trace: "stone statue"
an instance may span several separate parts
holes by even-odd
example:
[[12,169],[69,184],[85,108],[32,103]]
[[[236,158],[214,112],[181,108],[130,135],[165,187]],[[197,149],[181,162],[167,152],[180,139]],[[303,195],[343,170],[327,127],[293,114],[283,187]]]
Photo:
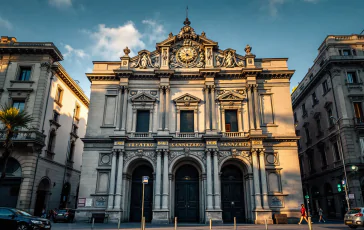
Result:
[[251,53],[252,47],[248,44],[247,44],[244,50],[245,50],[246,54],[246,55],[250,55]]
[[217,54],[215,57],[217,67],[218,66],[220,66],[221,65],[219,56]]
[[141,59],[140,68],[142,69],[146,69],[148,65],[148,59],[146,54],[144,54]]
[[167,53],[164,49],[162,57],[163,59],[163,64],[164,66],[168,64],[168,59],[167,61],[168,55],[167,57]]
[[234,67],[234,63],[233,56],[230,51],[226,57],[225,63],[225,67]]
[[204,67],[205,61],[205,57],[203,49],[200,53],[199,57],[200,57],[199,63],[197,65],[198,68]]

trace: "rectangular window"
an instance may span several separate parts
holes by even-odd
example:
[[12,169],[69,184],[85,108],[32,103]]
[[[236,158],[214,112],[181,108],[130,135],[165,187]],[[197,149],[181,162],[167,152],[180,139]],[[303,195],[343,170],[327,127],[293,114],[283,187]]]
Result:
[[76,105],[75,110],[75,118],[78,119],[79,119],[80,115],[80,106],[78,105]]
[[311,140],[309,130],[307,126],[303,129],[305,129],[306,141],[306,143],[310,143]]
[[356,50],[357,49],[352,49],[352,55],[355,56],[357,55]]
[[58,123],[59,121],[60,114],[58,112],[54,111],[53,112],[53,121],[54,121]]
[[274,95],[268,94],[264,94],[262,95],[261,96],[261,107],[263,124],[273,124],[274,122],[273,110],[272,101],[272,96]]
[[309,77],[310,81],[311,79],[312,81],[313,75],[312,73]]
[[342,56],[350,56],[350,50],[349,49],[346,49],[342,50]]
[[298,123],[297,115],[295,111],[294,114],[294,123]]
[[180,112],[180,131],[183,132],[194,132],[194,111],[192,110],[183,110],[181,111]]
[[59,104],[61,104],[63,93],[63,89],[59,87],[58,86],[55,97],[55,101]]
[[328,108],[327,111],[329,123],[330,127],[334,125],[334,122],[332,118],[333,114],[332,112],[332,108]]
[[25,100],[13,100],[13,102],[12,106],[15,108],[19,109],[19,111],[23,111],[25,107]]
[[315,168],[314,153],[312,152],[310,152],[306,155],[308,155],[309,167],[309,169],[311,173],[314,172],[315,172]]
[[340,155],[339,148],[337,141],[333,143],[334,153],[335,160],[337,161],[341,159]]
[[320,119],[316,119],[316,123],[317,129],[318,132],[322,132],[322,129]]
[[323,145],[322,144],[319,148],[321,158],[322,166],[327,166],[327,162],[325,150],[325,146]]
[[107,126],[113,126],[114,124],[115,115],[116,107],[116,96],[106,96],[105,106],[104,111],[104,125]]
[[364,156],[364,137],[360,137],[359,139],[360,143],[361,156]]
[[363,116],[362,103],[360,102],[355,102],[353,103],[354,105],[355,118],[357,122],[357,123],[361,123],[364,122]]
[[302,113],[304,117],[307,113],[305,105],[305,103],[303,103],[301,107],[302,109]]
[[20,67],[20,70],[17,80],[22,81],[29,81],[30,79],[31,71],[31,67]]
[[358,83],[358,79],[356,73],[357,72],[352,71],[351,72],[347,72],[347,82],[350,83]]
[[237,110],[225,110],[225,126],[226,132],[238,132],[237,112]]
[[327,80],[324,80],[322,84],[322,86],[324,94],[328,91],[328,87]]
[[138,110],[137,113],[137,123],[136,132],[148,132],[149,130],[150,115],[150,111],[148,110]]
[[315,106],[318,102],[318,100],[315,92],[313,92],[312,97],[313,106],[314,104]]

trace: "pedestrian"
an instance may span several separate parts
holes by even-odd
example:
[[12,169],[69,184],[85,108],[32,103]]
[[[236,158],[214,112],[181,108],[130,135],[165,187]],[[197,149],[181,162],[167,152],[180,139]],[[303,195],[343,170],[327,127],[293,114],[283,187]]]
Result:
[[300,220],[298,224],[300,225],[303,219],[305,219],[307,223],[309,223],[307,217],[306,208],[305,210],[304,204],[301,204],[301,216]]
[[47,214],[45,208],[43,208],[42,211],[41,218],[46,218],[47,216]]
[[318,211],[319,215],[319,221],[320,223],[322,219],[323,222],[326,222],[323,217],[323,209],[322,211],[321,206]]

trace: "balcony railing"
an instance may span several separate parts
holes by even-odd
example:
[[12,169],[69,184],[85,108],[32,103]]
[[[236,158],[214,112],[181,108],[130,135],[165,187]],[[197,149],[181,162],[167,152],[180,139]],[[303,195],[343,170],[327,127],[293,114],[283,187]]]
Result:
[[136,133],[132,133],[131,132],[130,137],[137,138],[145,138],[152,137],[152,133],[146,132],[134,132]]
[[224,132],[222,133],[223,137],[233,138],[238,137],[244,137],[247,135],[243,132]]
[[[44,144],[45,139],[45,135],[38,131],[26,130],[22,130],[16,132],[12,139],[14,141],[24,142],[27,141],[33,141],[38,142]],[[0,140],[5,140],[6,136],[6,131],[4,130],[0,130]]]
[[198,137],[198,133],[193,133],[191,132],[185,133],[181,132],[183,133],[176,133],[176,137],[179,138],[194,138]]

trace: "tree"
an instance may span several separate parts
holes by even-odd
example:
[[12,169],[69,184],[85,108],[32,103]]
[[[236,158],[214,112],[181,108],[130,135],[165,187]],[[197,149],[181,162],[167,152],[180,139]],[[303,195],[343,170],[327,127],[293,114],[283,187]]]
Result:
[[25,112],[24,110],[20,111],[20,110],[11,106],[6,105],[1,107],[0,114],[0,122],[4,125],[3,130],[5,132],[4,151],[1,157],[2,162],[3,160],[3,165],[1,174],[0,181],[5,178],[6,174],[6,168],[8,160],[12,152],[13,148],[13,144],[12,139],[17,132],[18,128],[27,128],[28,124],[32,121],[32,117]]

